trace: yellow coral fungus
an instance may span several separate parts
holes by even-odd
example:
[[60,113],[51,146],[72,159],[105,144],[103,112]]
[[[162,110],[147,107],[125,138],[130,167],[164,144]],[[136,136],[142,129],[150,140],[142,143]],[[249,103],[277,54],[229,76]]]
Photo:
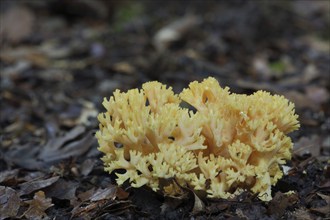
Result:
[[[271,188],[282,176],[280,165],[291,158],[292,141],[286,134],[299,128],[298,116],[294,113],[294,105],[282,96],[272,95],[267,92],[259,91],[251,95],[230,94],[229,88],[222,89],[216,79],[209,77],[200,83],[196,81],[192,83],[178,95],[174,94],[171,88],[157,82],[150,82],[143,84],[142,90],[132,89],[125,93],[116,90],[111,98],[103,102],[106,112],[99,114],[100,129],[96,134],[99,144],[99,150],[105,154],[103,158],[105,170],[111,173],[119,169],[125,170],[123,174],[116,173],[119,186],[128,180],[133,187],[148,186],[167,195],[175,195],[183,192],[178,185],[206,193],[208,197],[221,198],[230,198],[240,193],[244,190],[250,190],[258,195],[260,199],[268,202],[271,198]],[[196,108],[196,112],[179,106],[183,101]]]

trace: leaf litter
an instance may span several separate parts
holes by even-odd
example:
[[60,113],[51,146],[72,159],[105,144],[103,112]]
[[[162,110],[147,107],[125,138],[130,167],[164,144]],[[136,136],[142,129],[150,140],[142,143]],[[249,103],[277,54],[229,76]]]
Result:
[[32,200],[30,200],[23,202],[29,205],[28,209],[22,215],[28,219],[43,219],[48,216],[47,215],[45,212],[47,209],[53,206],[51,198],[47,198],[46,199],[45,194],[43,191],[40,191],[36,192]]

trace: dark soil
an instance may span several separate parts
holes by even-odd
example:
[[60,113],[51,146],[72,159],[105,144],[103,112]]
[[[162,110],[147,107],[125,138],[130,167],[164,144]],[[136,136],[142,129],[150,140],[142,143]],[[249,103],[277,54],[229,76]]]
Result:
[[[245,1],[241,0],[223,1],[140,1],[82,0],[14,1],[0,0],[0,33],[1,41],[0,62],[1,66],[0,151],[0,219],[211,219],[330,219],[330,92],[330,2],[326,0],[304,1]],[[173,87],[176,93],[194,80],[200,80],[209,76],[217,78],[222,86],[229,86],[233,92],[250,94],[260,89],[283,95],[295,103],[302,127],[291,135],[294,142],[293,157],[283,168],[286,174],[273,188],[273,201],[263,203],[254,195],[247,192],[234,199],[224,200],[198,199],[191,191],[181,198],[166,198],[146,188],[135,189],[125,185],[121,188],[115,185],[114,175],[104,172],[94,135],[98,128],[97,113],[103,110],[102,103],[103,97],[110,97],[115,89],[125,90],[140,87],[143,82],[157,80]],[[197,202],[204,203],[203,207],[198,206]]]

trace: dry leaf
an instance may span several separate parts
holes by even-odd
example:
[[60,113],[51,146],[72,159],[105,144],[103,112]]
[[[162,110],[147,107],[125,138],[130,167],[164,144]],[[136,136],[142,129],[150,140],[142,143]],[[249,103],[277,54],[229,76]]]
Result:
[[20,200],[19,196],[16,192],[16,191],[9,187],[0,186],[0,220],[5,219],[11,217],[16,217],[18,211],[20,206]]
[[127,199],[129,195],[129,193],[124,190],[120,187],[117,187],[116,196],[116,198],[120,200]]
[[88,159],[86,160],[82,163],[80,167],[80,171],[81,175],[86,176],[93,170],[94,166],[96,161],[91,159]]
[[0,173],[0,183],[6,182],[16,178],[18,174],[19,170],[20,169],[16,169],[12,170],[9,170],[1,172]]
[[323,199],[326,203],[326,205],[319,207],[312,208],[309,210],[320,213],[328,217],[330,216],[330,196],[328,195],[327,195],[320,193],[316,193],[317,195]]
[[55,198],[65,200],[63,199],[70,200],[75,198],[76,189],[78,188],[79,184],[76,182],[71,181],[67,181],[63,179],[59,179],[57,182],[48,187],[44,190],[48,198],[49,197],[53,197]]
[[23,183],[19,185],[20,188],[19,195],[25,195],[29,194],[34,191],[44,188],[51,185],[56,182],[59,178],[59,176],[57,176],[44,180],[39,180],[28,182]]
[[315,193],[322,198],[324,200],[325,200],[328,205],[330,205],[330,195],[320,194],[322,193]]
[[301,137],[294,145],[294,154],[301,156],[305,154],[311,154],[311,155],[316,157],[320,155],[321,147],[320,143],[321,141],[319,136],[315,135],[314,135],[310,137]]
[[90,200],[91,196],[92,197],[96,190],[97,189],[93,188],[84,192],[79,193],[77,197],[78,197],[80,201],[84,202]]
[[271,215],[275,215],[278,218],[282,216],[285,213],[286,209],[296,203],[299,199],[297,195],[295,194],[284,194],[280,192],[277,192],[274,197],[270,202],[268,209],[268,211]]
[[99,189],[90,197],[90,201],[95,202],[95,201],[104,200],[109,200],[109,199],[113,200],[116,196],[116,186],[110,186],[110,187],[103,189]]
[[[84,132],[85,132],[85,127],[81,126],[77,126],[71,130],[64,135],[65,136],[55,137],[51,137],[50,139],[44,147],[42,151],[39,155],[39,158],[49,161],[49,157],[50,157],[54,154],[58,154],[58,152],[63,145],[67,142],[76,138]],[[51,134],[49,135],[53,135],[55,134]]]
[[50,163],[59,160],[67,159],[67,158],[80,156],[89,150],[95,140],[92,134],[93,130],[85,134],[79,140],[79,137],[85,132],[86,128],[82,126],[77,126],[63,136],[57,137],[52,137],[44,147],[38,157],[42,160]]
[[24,212],[23,216],[24,216],[29,219],[42,219],[48,216],[47,215],[45,212],[47,209],[53,206],[51,198],[46,198],[44,193],[43,191],[39,191],[37,192],[36,192],[32,200],[26,201],[25,203],[29,204],[29,206],[28,210]]

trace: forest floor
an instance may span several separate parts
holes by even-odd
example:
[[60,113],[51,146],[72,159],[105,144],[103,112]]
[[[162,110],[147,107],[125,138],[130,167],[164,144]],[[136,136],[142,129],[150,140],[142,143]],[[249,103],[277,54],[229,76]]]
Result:
[[[0,130],[0,219],[172,219],[330,219],[330,92],[330,32],[330,1],[182,1],[109,1],[105,0],[57,1],[1,1],[0,11],[1,63]],[[196,208],[194,196],[189,194],[181,199],[168,198],[144,188],[136,189],[126,186],[121,188],[116,186],[113,175],[104,172],[101,157],[94,134],[98,128],[97,113],[104,111],[102,104],[103,97],[110,97],[115,89],[125,90],[138,87],[146,81],[157,80],[170,86],[177,92],[194,80],[200,80],[209,76],[217,78],[222,86],[229,86],[232,92],[250,94],[260,89],[283,95],[295,103],[302,127],[291,135],[294,143],[293,158],[285,165],[286,175],[272,188],[273,200],[264,203],[250,193],[245,193],[233,199],[225,200],[201,199],[205,206],[201,209]]]

